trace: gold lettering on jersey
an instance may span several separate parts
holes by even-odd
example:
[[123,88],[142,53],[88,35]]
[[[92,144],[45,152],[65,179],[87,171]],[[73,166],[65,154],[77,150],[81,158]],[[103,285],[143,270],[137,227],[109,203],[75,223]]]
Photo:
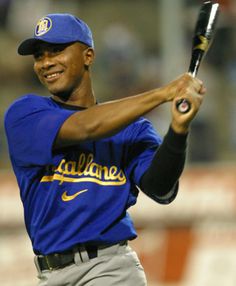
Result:
[[61,161],[57,168],[53,167],[49,168],[51,174],[44,176],[41,180],[41,182],[48,182],[56,180],[60,181],[60,185],[64,182],[92,182],[96,183],[100,185],[122,185],[126,183],[126,178],[124,172],[117,167],[113,165],[109,167],[101,165],[95,162],[94,163],[94,158],[92,153],[87,155],[83,153],[79,157],[78,161],[67,161],[64,159]]

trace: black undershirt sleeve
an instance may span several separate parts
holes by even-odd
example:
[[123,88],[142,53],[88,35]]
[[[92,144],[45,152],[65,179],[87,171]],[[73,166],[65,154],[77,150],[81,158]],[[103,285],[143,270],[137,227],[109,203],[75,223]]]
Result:
[[162,143],[156,152],[156,153],[150,166],[144,174],[141,179],[140,186],[143,192],[156,201],[162,203],[166,204],[171,202],[175,197],[177,193],[178,189],[178,180],[184,168],[185,161],[186,157],[186,153],[187,139],[188,134],[181,134],[175,133],[171,127],[170,127]]

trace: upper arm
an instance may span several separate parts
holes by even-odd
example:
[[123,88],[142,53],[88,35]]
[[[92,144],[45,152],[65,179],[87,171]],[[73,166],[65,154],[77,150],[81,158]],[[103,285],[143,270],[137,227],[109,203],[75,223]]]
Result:
[[140,182],[143,175],[151,164],[151,163],[156,152],[162,141],[162,140],[148,120],[141,120],[142,123],[137,125],[136,129],[134,134],[134,129],[132,130],[133,134],[129,149],[128,156],[128,164],[127,171],[130,176],[132,176],[132,179],[136,185],[140,187]]
[[89,137],[88,124],[89,124],[88,120],[84,122],[83,113],[87,111],[78,111],[80,112],[75,112],[68,117],[62,124],[59,129],[54,143],[54,148],[57,149],[63,147],[72,145],[80,141],[83,141],[90,138]]

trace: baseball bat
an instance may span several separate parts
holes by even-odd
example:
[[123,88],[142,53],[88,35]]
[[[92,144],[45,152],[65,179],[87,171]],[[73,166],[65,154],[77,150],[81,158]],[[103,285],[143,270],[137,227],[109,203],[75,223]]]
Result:
[[[203,3],[200,10],[196,24],[193,38],[191,59],[188,72],[194,77],[196,76],[202,60],[209,48],[211,44],[214,37],[215,32],[215,28],[219,12],[219,4],[212,1],[208,1]],[[191,105],[189,101],[185,99],[180,99],[176,104],[177,110],[181,113],[187,113],[191,109]]]

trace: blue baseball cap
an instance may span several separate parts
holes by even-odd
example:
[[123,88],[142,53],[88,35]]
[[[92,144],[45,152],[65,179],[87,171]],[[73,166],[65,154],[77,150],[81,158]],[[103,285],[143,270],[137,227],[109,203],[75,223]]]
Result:
[[85,22],[71,14],[49,14],[42,18],[37,22],[34,33],[33,37],[25,40],[19,45],[18,50],[19,55],[30,55],[34,53],[35,49],[35,45],[40,41],[55,44],[63,44],[75,42],[79,42],[83,43],[88,46],[94,48],[94,44],[91,30]]

